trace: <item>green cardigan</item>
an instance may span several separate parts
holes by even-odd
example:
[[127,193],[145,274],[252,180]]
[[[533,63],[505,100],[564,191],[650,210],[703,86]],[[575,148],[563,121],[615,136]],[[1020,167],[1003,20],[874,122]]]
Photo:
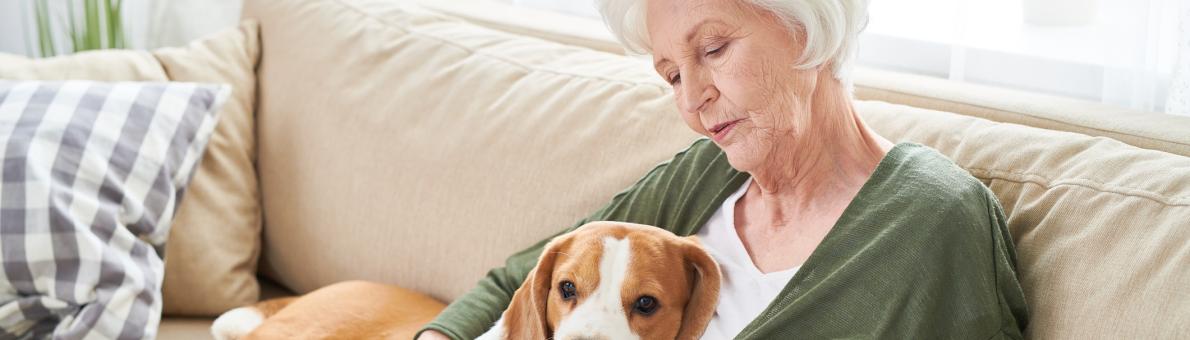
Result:
[[[944,156],[927,147],[904,142],[891,149],[833,227],[777,297],[736,339],[850,338],[855,339],[962,339],[1021,338],[1028,319],[1028,312],[1015,268],[1016,255],[1002,209],[988,188]],[[749,175],[733,169],[720,149],[708,139],[700,139],[672,159],[654,168],[634,185],[614,196],[606,206],[562,232],[566,232],[590,221],[609,220],[655,225],[681,235],[695,235],[725,199],[743,184]],[[533,268],[547,239],[509,257],[504,267],[491,270],[474,289],[448,306],[426,329],[435,329],[455,339],[473,339],[489,329],[509,304],[513,294]]]

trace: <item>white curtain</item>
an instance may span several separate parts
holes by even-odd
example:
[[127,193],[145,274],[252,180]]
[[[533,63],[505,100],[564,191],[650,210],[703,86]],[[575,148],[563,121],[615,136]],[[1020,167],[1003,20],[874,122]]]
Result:
[[[1177,29],[1181,14],[1187,9],[1189,0],[871,0],[871,22],[861,39],[858,63],[863,66],[934,76],[955,80],[1072,97],[1140,110],[1173,112],[1174,98],[1185,98],[1186,71],[1181,71],[1178,85],[1174,85],[1175,64],[1186,70],[1187,51],[1178,63],[1178,41],[1185,41],[1190,33],[1184,34]],[[590,0],[499,0],[517,5],[594,18],[598,17]]]
[[1180,48],[1179,57],[1177,63],[1177,69],[1170,87],[1170,94],[1166,106],[1166,112],[1172,114],[1185,115],[1190,116],[1190,8],[1184,8],[1181,26]]
[[150,5],[151,17],[149,21],[149,33],[147,39],[150,48],[184,45],[197,38],[234,26],[238,23],[242,4],[242,0],[153,0]]
[[579,16],[591,18],[599,18],[598,11],[595,9],[594,0],[499,0],[503,2],[508,2],[520,6],[554,11]]
[[931,75],[958,81],[978,83],[1078,98],[1144,111],[1163,111],[1168,102],[1177,54],[1179,13],[1186,7],[1186,0],[874,0],[871,6],[872,22],[861,40],[859,61],[861,65]]

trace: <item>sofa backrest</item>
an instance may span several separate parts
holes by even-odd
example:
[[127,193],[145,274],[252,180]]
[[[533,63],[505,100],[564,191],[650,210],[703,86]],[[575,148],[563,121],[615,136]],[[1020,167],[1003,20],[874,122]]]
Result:
[[883,135],[896,140],[922,143],[938,149],[991,188],[1008,216],[1008,225],[1017,248],[1019,275],[1031,313],[1028,334],[1035,338],[1128,338],[1167,339],[1190,337],[1190,251],[1190,167],[1190,158],[1134,147],[1112,139],[999,123],[951,113],[876,102],[861,102],[857,107],[871,126]]
[[1137,147],[1190,157],[1190,117],[1132,110],[1083,100],[948,80],[933,77],[870,69],[861,69],[856,74],[856,97],[866,100],[882,101],[916,107],[949,112],[1000,122],[1017,124],[1059,131],[1073,132],[1090,136],[1111,138]]
[[[245,14],[261,21],[263,55],[259,70],[259,163],[265,220],[265,272],[299,294],[342,279],[371,279],[423,291],[447,301],[459,296],[508,255],[555,232],[593,211],[648,170],[688,145],[695,137],[680,121],[666,85],[652,71],[648,61],[493,30],[385,0],[247,0]],[[857,108],[875,130],[895,141],[917,141],[942,151],[993,188],[1009,215],[1010,228],[1018,246],[1020,275],[1033,312],[1028,333],[1034,337],[1185,338],[1190,284],[1190,158],[1144,149],[1105,138],[1047,130],[880,102],[858,102]]]
[[266,1],[247,1],[246,14],[260,18],[263,56],[259,66],[258,137],[258,166],[263,194],[265,272],[295,291],[304,292],[344,279],[366,279],[394,283],[449,301],[472,288],[486,270],[501,265],[505,257],[559,231],[598,208],[645,173],[691,143],[697,137],[683,125],[667,93],[667,86],[640,64],[617,56],[498,32],[406,8],[391,1]]

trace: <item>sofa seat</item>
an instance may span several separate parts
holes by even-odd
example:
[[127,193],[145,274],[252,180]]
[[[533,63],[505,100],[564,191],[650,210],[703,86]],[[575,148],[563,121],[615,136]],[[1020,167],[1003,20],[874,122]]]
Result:
[[174,340],[172,339],[184,340],[213,339],[209,329],[214,319],[212,318],[195,318],[173,317],[167,317],[162,320],[159,328],[158,335],[158,339]]
[[[210,327],[215,318],[213,317],[175,317],[167,316],[162,318],[158,333],[158,338],[165,340],[201,340],[214,339],[210,332]],[[260,282],[261,300],[276,298],[296,295],[293,292],[266,278],[260,277]]]

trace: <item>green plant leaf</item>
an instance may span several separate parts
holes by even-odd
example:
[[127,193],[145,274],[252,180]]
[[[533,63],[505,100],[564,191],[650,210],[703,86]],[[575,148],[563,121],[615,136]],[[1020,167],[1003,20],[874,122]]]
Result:
[[70,45],[67,51],[63,53],[72,53],[79,50],[80,47],[83,46],[83,38],[81,35],[77,22],[78,17],[75,13],[75,5],[70,1],[66,1],[67,16],[65,25],[63,26],[68,30],[70,41],[69,39]]
[[107,29],[108,39],[106,48],[124,48],[125,46],[122,24],[121,0],[116,0],[113,5],[113,0],[104,0],[105,8],[107,16]]
[[[42,57],[54,56],[60,53],[65,53],[108,48],[125,48],[126,44],[124,28],[122,18],[122,0],[66,0],[62,0],[66,5],[66,15],[64,23],[61,11],[54,11],[50,6],[50,0],[32,0],[35,6],[36,22],[38,38],[38,48]],[[68,33],[69,45],[65,51],[57,51],[54,33],[55,20],[51,19],[57,19],[57,25]],[[76,14],[79,4],[82,8],[81,16]]]
[[98,49],[102,47],[101,42],[101,36],[100,17],[98,0],[84,0],[84,25],[85,29],[84,34],[84,46],[78,51]]
[[117,31],[116,40],[117,44],[116,48],[125,48],[126,46],[125,31],[123,27],[122,19],[123,15],[122,6],[123,0],[116,0],[115,10],[115,14],[117,25]]
[[56,55],[53,42],[52,30],[50,26],[50,21],[47,0],[35,0],[35,10],[37,18],[37,25],[39,45],[39,49],[42,57],[48,57]]

